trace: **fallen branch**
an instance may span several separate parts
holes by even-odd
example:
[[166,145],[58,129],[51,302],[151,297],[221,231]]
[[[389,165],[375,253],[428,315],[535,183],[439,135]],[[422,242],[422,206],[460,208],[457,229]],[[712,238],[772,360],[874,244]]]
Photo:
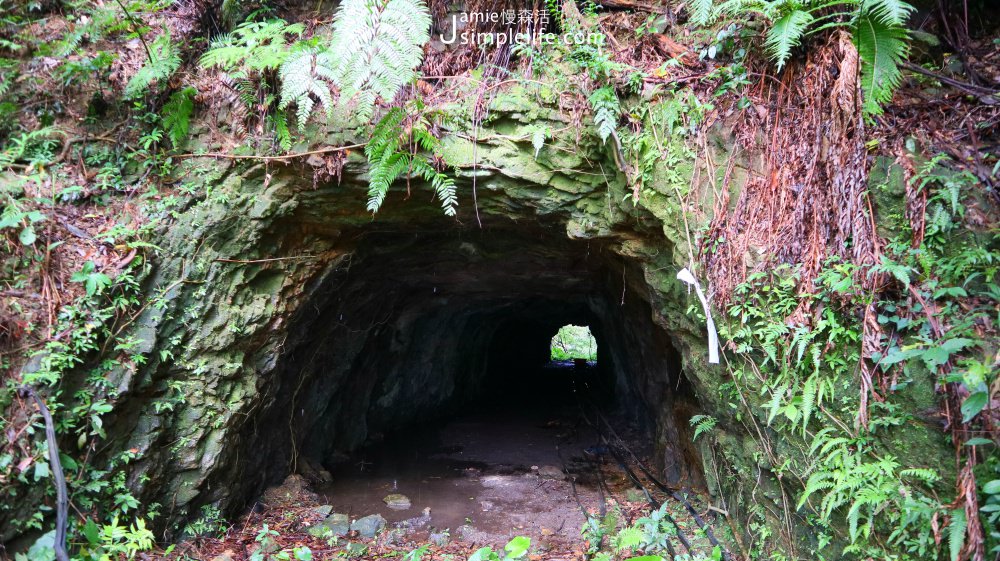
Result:
[[301,260],[314,259],[319,258],[316,256],[307,255],[305,256],[296,256],[246,260],[238,259],[217,258],[212,261],[225,263],[248,264],[264,263],[291,260]]
[[172,157],[176,159],[207,158],[243,160],[278,161],[289,160],[317,154],[334,153],[364,147],[368,143],[361,143],[352,145],[337,147],[329,147],[311,151],[275,156],[245,155],[241,155],[222,153],[203,153],[199,154],[195,153],[176,155]]
[[911,71],[916,72],[935,79],[943,83],[953,87],[969,95],[982,96],[997,96],[1000,92],[994,89],[956,80],[904,60],[902,66]]

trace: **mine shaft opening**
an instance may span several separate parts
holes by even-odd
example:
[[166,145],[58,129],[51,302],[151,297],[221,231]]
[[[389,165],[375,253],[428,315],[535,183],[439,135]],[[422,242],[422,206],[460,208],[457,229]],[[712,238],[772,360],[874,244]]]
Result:
[[[471,540],[496,541],[519,526],[524,532],[545,530],[577,537],[583,520],[577,500],[599,502],[598,484],[586,473],[602,454],[601,422],[606,418],[654,468],[663,481],[680,486],[701,485],[701,459],[690,443],[688,419],[699,411],[670,333],[655,323],[642,270],[599,240],[568,240],[564,233],[518,225],[512,228],[456,231],[363,230],[333,253],[328,269],[308,291],[276,361],[277,389],[270,404],[248,424],[243,480],[256,482],[251,495],[295,472],[318,479],[315,488],[335,510],[355,518],[376,513],[392,524],[429,522],[426,527],[471,533]],[[584,360],[553,361],[553,340],[566,325],[585,326],[593,341]],[[577,480],[576,497],[568,493],[571,476]]]

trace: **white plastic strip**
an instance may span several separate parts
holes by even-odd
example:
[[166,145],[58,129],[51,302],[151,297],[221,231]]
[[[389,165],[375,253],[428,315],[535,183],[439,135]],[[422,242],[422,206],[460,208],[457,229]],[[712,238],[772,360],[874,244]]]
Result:
[[717,331],[710,311],[710,307],[706,298],[697,280],[694,276],[687,268],[683,268],[677,273],[677,278],[688,285],[693,286],[700,301],[701,301],[707,322],[709,359],[709,364],[719,364],[719,359],[718,346],[719,344]]

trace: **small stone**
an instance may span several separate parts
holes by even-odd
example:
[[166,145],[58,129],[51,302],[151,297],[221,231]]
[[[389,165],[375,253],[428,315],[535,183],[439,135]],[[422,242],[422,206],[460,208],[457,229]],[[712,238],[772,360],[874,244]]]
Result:
[[347,514],[333,513],[319,523],[308,528],[306,532],[315,537],[344,536],[350,531],[351,525]]
[[566,476],[563,471],[556,467],[546,465],[548,466],[541,466],[538,470],[538,474],[541,478],[545,479],[560,480],[565,480]]
[[394,493],[386,496],[383,500],[390,509],[397,510],[405,510],[411,508],[411,502],[409,498],[402,494]]
[[212,558],[211,561],[234,561],[235,557],[235,553],[232,550],[228,549],[218,555]]
[[386,520],[380,515],[374,514],[355,520],[350,526],[350,530],[358,532],[360,536],[367,538],[374,538],[376,534],[386,526]]
[[472,541],[475,536],[476,529],[470,524],[464,524],[458,528],[458,534],[459,538],[463,541]]
[[484,500],[479,503],[483,512],[488,512],[492,510],[493,510],[494,506],[495,506],[493,502],[486,500]]
[[439,547],[443,547],[449,543],[450,537],[448,532],[433,532],[429,534],[429,538],[430,542]]
[[320,505],[322,506],[315,507],[309,510],[314,513],[325,518],[331,515],[334,508],[330,505]]

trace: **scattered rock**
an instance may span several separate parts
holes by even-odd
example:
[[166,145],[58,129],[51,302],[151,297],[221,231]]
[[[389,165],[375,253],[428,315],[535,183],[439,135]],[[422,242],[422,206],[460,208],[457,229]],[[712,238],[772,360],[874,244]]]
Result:
[[495,506],[493,502],[486,500],[482,500],[484,501],[480,501],[480,505],[483,512],[489,512],[493,510],[494,506]]
[[325,518],[331,515],[334,508],[330,505],[320,505],[322,506],[315,507],[311,509],[311,512],[315,513]]
[[446,546],[449,543],[450,539],[449,533],[447,531],[443,532],[430,532],[429,537],[430,542],[437,546],[442,547]]
[[411,508],[411,501],[407,496],[397,493],[386,495],[383,500],[390,509],[397,510],[405,510]]
[[308,528],[306,532],[314,537],[337,536],[345,536],[352,528],[347,514],[333,513],[319,523]]
[[380,515],[374,514],[356,520],[350,524],[350,530],[358,532],[360,536],[367,538],[372,538],[386,526],[386,520]]
[[474,527],[470,524],[464,524],[458,528],[457,532],[459,537],[463,541],[473,541],[476,531]]
[[212,558],[211,561],[234,561],[235,557],[235,553],[231,550],[227,549],[220,554]]
[[423,509],[421,516],[416,517],[405,520],[396,524],[396,528],[402,528],[411,531],[418,529],[428,524],[431,520],[431,507],[427,507]]
[[547,466],[542,466],[537,470],[540,477],[544,479],[561,480],[565,480],[566,476],[561,469],[554,466],[545,465]]

